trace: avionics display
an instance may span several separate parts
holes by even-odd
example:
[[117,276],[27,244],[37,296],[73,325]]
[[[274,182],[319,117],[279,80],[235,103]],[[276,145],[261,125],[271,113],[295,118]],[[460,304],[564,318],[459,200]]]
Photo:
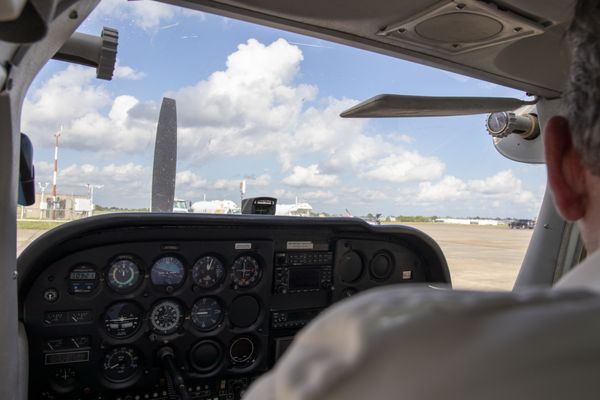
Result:
[[275,271],[273,291],[275,293],[282,294],[304,292],[311,292],[325,290],[329,290],[333,287],[332,280],[332,274],[333,252],[328,251],[322,252],[298,252],[276,253],[275,258]]
[[289,270],[288,286],[290,290],[319,290],[320,286],[320,269],[314,268],[307,269],[303,268],[304,269],[293,269]]

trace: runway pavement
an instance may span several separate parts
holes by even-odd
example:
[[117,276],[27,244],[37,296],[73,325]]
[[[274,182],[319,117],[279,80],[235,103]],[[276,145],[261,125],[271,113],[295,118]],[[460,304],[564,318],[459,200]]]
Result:
[[433,238],[440,246],[446,257],[449,267],[454,288],[463,289],[492,290],[511,290],[517,275],[533,232],[533,230],[516,230],[501,226],[462,225],[429,223],[430,224],[409,224],[423,231]]
[[[497,290],[510,290],[514,283],[528,244],[532,234],[533,230],[513,230],[503,227],[468,225],[438,224],[431,223],[427,224],[407,224],[423,231],[436,240],[442,249],[447,259],[454,287],[460,289]],[[45,231],[41,230],[17,230],[17,255],[21,252],[26,246]]]
[[29,229],[18,229],[17,232],[17,255],[19,255],[25,248],[28,245],[47,230]]

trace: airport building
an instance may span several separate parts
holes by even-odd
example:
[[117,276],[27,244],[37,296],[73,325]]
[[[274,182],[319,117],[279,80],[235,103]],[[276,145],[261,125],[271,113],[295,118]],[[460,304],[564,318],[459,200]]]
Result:
[[42,199],[42,193],[36,193],[35,203],[32,206],[20,207],[18,214],[19,219],[41,219],[64,220],[70,220],[82,218],[90,215],[92,211],[91,201],[87,195],[63,194],[58,195],[55,201],[51,195],[44,194]]

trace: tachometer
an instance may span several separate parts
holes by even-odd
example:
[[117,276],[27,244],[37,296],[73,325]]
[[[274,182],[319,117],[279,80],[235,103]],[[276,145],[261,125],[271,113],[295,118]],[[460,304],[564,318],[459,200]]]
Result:
[[173,256],[167,256],[159,259],[152,265],[151,270],[150,277],[153,284],[159,286],[166,286],[177,287],[181,285],[185,278],[185,269],[183,263],[177,258]]
[[221,261],[215,256],[208,255],[200,258],[194,265],[192,271],[192,276],[194,283],[203,289],[210,289],[218,285],[222,281],[225,274],[225,270]]
[[132,336],[140,329],[143,317],[143,312],[139,306],[131,302],[118,302],[109,307],[103,316],[104,330],[110,336],[115,338],[122,339]]
[[142,279],[140,267],[132,260],[128,258],[121,258],[111,263],[107,273],[107,282],[109,287],[118,292],[125,292],[136,288]]
[[262,270],[258,261],[258,260],[251,256],[247,255],[238,257],[234,262],[232,266],[232,278],[234,285],[243,288],[247,288],[255,286],[260,280],[262,276]]
[[195,327],[201,330],[206,331],[214,329],[223,319],[223,309],[219,302],[215,299],[210,297],[203,297],[196,301],[192,308],[191,313],[192,321]]
[[166,299],[155,304],[150,313],[150,322],[153,330],[157,333],[163,335],[168,335],[174,333],[182,325],[184,317],[184,311],[180,304],[174,300]]
[[110,381],[115,383],[124,382],[135,377],[139,373],[141,372],[141,361],[140,356],[137,350],[131,347],[123,346],[110,350],[104,357],[102,365],[102,371],[105,378]]

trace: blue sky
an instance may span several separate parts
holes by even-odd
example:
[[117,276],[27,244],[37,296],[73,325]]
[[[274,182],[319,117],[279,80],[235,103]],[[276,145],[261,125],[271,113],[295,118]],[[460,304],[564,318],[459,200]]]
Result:
[[177,196],[196,202],[202,198],[239,200],[238,183],[245,178],[249,196],[270,194],[286,204],[298,198],[311,204],[315,210],[342,214],[347,207],[353,214],[482,216],[489,217],[535,217],[545,186],[545,167],[514,163],[497,153],[484,127],[486,115],[446,118],[343,120],[337,114],[357,102],[381,93],[429,95],[504,96],[525,97],[521,92],[397,59],[311,38],[229,19],[153,3],[105,0],[79,30],[97,35],[103,25],[119,29],[118,69],[111,83],[94,79],[94,70],[51,61],[30,88],[23,115],[23,129],[34,141],[38,180],[51,183],[54,132],[63,124],[59,165],[59,193],[85,193],[85,183],[105,186],[94,194],[96,204],[123,207],[147,207],[149,203],[153,147],[159,105],[164,95],[177,99],[179,130]]

